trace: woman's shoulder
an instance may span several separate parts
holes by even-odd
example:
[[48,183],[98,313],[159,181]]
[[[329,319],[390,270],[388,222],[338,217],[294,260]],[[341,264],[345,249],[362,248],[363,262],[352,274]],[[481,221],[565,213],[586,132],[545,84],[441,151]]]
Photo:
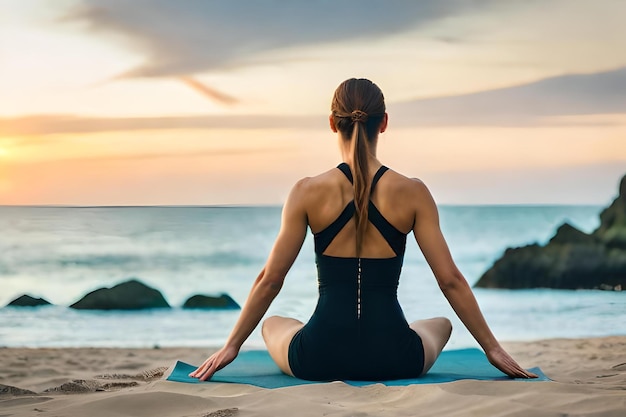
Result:
[[388,185],[396,191],[403,193],[415,193],[420,194],[429,191],[426,185],[421,179],[414,177],[409,177],[402,174],[390,168],[389,167],[388,180]]
[[[302,178],[296,182],[292,189],[292,193],[304,198],[316,200],[336,197],[340,194],[351,193],[352,188],[350,184],[346,179],[344,174],[338,169],[333,168],[316,175]],[[380,182],[383,183],[383,187],[378,186],[378,190],[382,188],[397,196],[402,195],[412,198],[431,195],[425,183],[419,178],[405,176],[390,167]]]
[[335,168],[332,168],[317,175],[308,177],[304,177],[297,181],[293,187],[292,193],[296,193],[301,195],[310,197],[315,199],[321,195],[326,195],[332,190],[336,190],[342,186],[342,178],[344,175],[341,171]]
[[346,178],[344,174],[340,170],[336,168],[332,168],[319,174],[312,176],[302,178],[297,182],[295,186],[302,187],[312,187],[310,188],[333,186],[342,183],[342,180]]

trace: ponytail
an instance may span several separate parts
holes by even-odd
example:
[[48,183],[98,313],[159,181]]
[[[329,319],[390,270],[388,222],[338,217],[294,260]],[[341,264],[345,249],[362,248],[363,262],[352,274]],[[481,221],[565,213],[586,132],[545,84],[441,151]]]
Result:
[[[355,206],[356,236],[356,249],[357,257],[359,257],[362,249],[363,240],[368,224],[368,209],[370,196],[369,177],[369,157],[370,153],[369,146],[369,141],[364,124],[366,120],[353,120],[353,131],[351,139],[354,165],[353,181]],[[356,110],[351,118],[355,119],[354,114]]]
[[341,83],[335,92],[331,105],[331,111],[335,125],[345,140],[351,140],[351,148],[353,159],[353,164],[352,168],[354,193],[356,229],[356,248],[357,258],[361,254],[364,238],[368,225],[368,214],[370,194],[369,172],[370,142],[376,138],[385,114],[385,106],[383,94],[377,85],[366,79],[358,79],[352,78]]

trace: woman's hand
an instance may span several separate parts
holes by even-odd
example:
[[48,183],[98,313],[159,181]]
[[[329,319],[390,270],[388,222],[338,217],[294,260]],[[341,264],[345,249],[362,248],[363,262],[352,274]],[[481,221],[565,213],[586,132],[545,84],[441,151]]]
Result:
[[239,350],[233,347],[225,346],[213,354],[199,367],[193,372],[189,374],[190,377],[194,377],[204,381],[212,377],[214,373],[223,368],[233,361],[238,354]]
[[537,378],[538,376],[531,372],[525,370],[500,346],[493,348],[486,352],[487,357],[490,363],[495,367],[510,377],[515,378]]

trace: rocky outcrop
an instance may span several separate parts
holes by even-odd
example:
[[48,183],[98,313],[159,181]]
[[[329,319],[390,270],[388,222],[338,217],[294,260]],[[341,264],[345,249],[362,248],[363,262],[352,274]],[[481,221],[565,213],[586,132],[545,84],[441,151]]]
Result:
[[602,211],[600,215],[601,224],[597,230],[593,232],[594,236],[603,241],[606,246],[626,250],[626,175],[621,179],[618,198],[607,208]]
[[8,303],[7,306],[20,307],[33,307],[47,305],[51,305],[51,303],[46,300],[42,298],[35,298],[29,295],[25,294],[21,296]]
[[544,246],[534,244],[517,248],[509,248],[479,280],[476,287],[517,289],[532,288],[584,289],[626,290],[626,175],[620,182],[619,195],[613,203],[600,214],[601,225],[591,234],[585,233],[566,223],[559,227],[554,237]]
[[191,297],[184,303],[183,308],[188,309],[240,309],[239,305],[233,298],[226,294],[223,293],[216,297],[201,295],[195,295]]
[[169,305],[161,293],[157,290],[148,286],[137,280],[133,279],[110,288],[102,288],[89,293],[75,303],[70,306],[70,308],[79,309],[109,310],[132,310],[156,308],[169,308]]

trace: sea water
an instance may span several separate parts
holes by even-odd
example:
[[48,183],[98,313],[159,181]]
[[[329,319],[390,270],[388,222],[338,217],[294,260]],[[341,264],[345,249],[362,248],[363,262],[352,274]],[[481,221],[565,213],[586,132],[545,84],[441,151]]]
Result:
[[[36,308],[0,308],[0,346],[65,347],[94,346],[136,347],[169,346],[217,346],[224,343],[240,311],[184,310],[180,307],[190,295],[228,293],[240,304],[244,303],[252,283],[264,265],[280,226],[281,207],[28,207],[0,206],[0,306],[24,293],[43,297],[56,305]],[[626,293],[587,290],[571,291],[541,289],[529,290],[473,289],[483,312],[496,337],[503,340],[528,340],[558,337],[582,337],[626,334]],[[507,248],[532,243],[546,244],[559,225],[566,221],[589,233],[598,226],[599,206],[441,206],[440,211],[442,229],[456,263],[472,285]],[[459,321],[441,293],[424,258],[410,234],[399,290],[399,299],[408,320],[438,316],[450,317],[455,327],[449,347],[475,346],[475,342]],[[67,307],[93,289],[112,286],[131,278],[136,278],[161,291],[173,308],[130,312],[73,310]],[[279,294],[267,314],[285,315],[306,321],[316,305],[317,287],[312,238],[310,233]],[[248,348],[262,346],[262,339],[258,328],[247,341]]]

